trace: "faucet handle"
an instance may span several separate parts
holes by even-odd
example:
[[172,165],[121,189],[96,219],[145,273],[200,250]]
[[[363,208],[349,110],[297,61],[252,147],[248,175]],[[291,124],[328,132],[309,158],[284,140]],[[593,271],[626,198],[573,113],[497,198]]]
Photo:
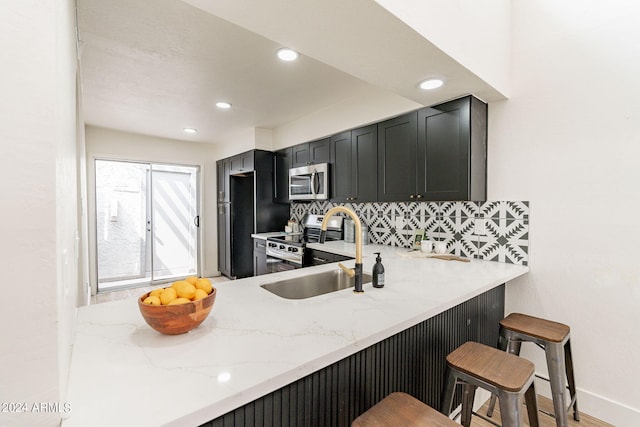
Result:
[[338,266],[350,277],[354,277],[355,275],[355,270],[347,267],[341,263],[338,263]]

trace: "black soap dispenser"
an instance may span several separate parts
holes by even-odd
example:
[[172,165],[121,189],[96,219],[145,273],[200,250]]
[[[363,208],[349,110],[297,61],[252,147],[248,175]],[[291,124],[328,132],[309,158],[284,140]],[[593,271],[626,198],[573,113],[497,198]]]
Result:
[[372,283],[374,288],[380,288],[384,287],[385,282],[384,275],[384,267],[381,262],[380,252],[374,252],[377,256],[375,265],[373,266],[372,277]]

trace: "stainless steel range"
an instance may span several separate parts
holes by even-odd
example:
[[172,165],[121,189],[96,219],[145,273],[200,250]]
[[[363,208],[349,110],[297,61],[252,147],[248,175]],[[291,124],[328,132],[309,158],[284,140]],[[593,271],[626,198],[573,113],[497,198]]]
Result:
[[[300,268],[312,265],[311,257],[306,247],[307,242],[319,242],[320,229],[324,216],[320,215],[306,215],[303,221],[303,233],[278,237],[268,237],[266,246],[267,270],[269,273]],[[342,240],[343,217],[332,217],[328,226],[326,240]]]

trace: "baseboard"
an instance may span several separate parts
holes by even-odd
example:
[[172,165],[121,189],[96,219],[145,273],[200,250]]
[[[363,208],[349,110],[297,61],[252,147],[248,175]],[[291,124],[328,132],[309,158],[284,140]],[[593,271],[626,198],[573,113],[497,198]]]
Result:
[[[578,387],[577,390],[578,407],[579,411],[588,414],[593,417],[617,427],[635,427],[640,426],[640,410],[612,400],[589,391]],[[546,397],[551,398],[550,388],[547,381],[536,379],[536,390],[538,394]]]
[[635,427],[640,426],[640,410],[631,407],[585,390],[578,388],[578,406],[579,410],[603,421],[618,427]]

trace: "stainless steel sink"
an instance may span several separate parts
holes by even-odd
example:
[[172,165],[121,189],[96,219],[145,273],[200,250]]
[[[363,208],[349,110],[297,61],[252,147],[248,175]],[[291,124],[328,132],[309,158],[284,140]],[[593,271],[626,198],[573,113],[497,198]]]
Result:
[[[339,269],[279,281],[263,284],[261,287],[280,297],[288,299],[304,299],[348,288],[353,287],[355,278],[351,278],[343,271]],[[363,284],[372,282],[371,274],[363,274],[362,280]]]

